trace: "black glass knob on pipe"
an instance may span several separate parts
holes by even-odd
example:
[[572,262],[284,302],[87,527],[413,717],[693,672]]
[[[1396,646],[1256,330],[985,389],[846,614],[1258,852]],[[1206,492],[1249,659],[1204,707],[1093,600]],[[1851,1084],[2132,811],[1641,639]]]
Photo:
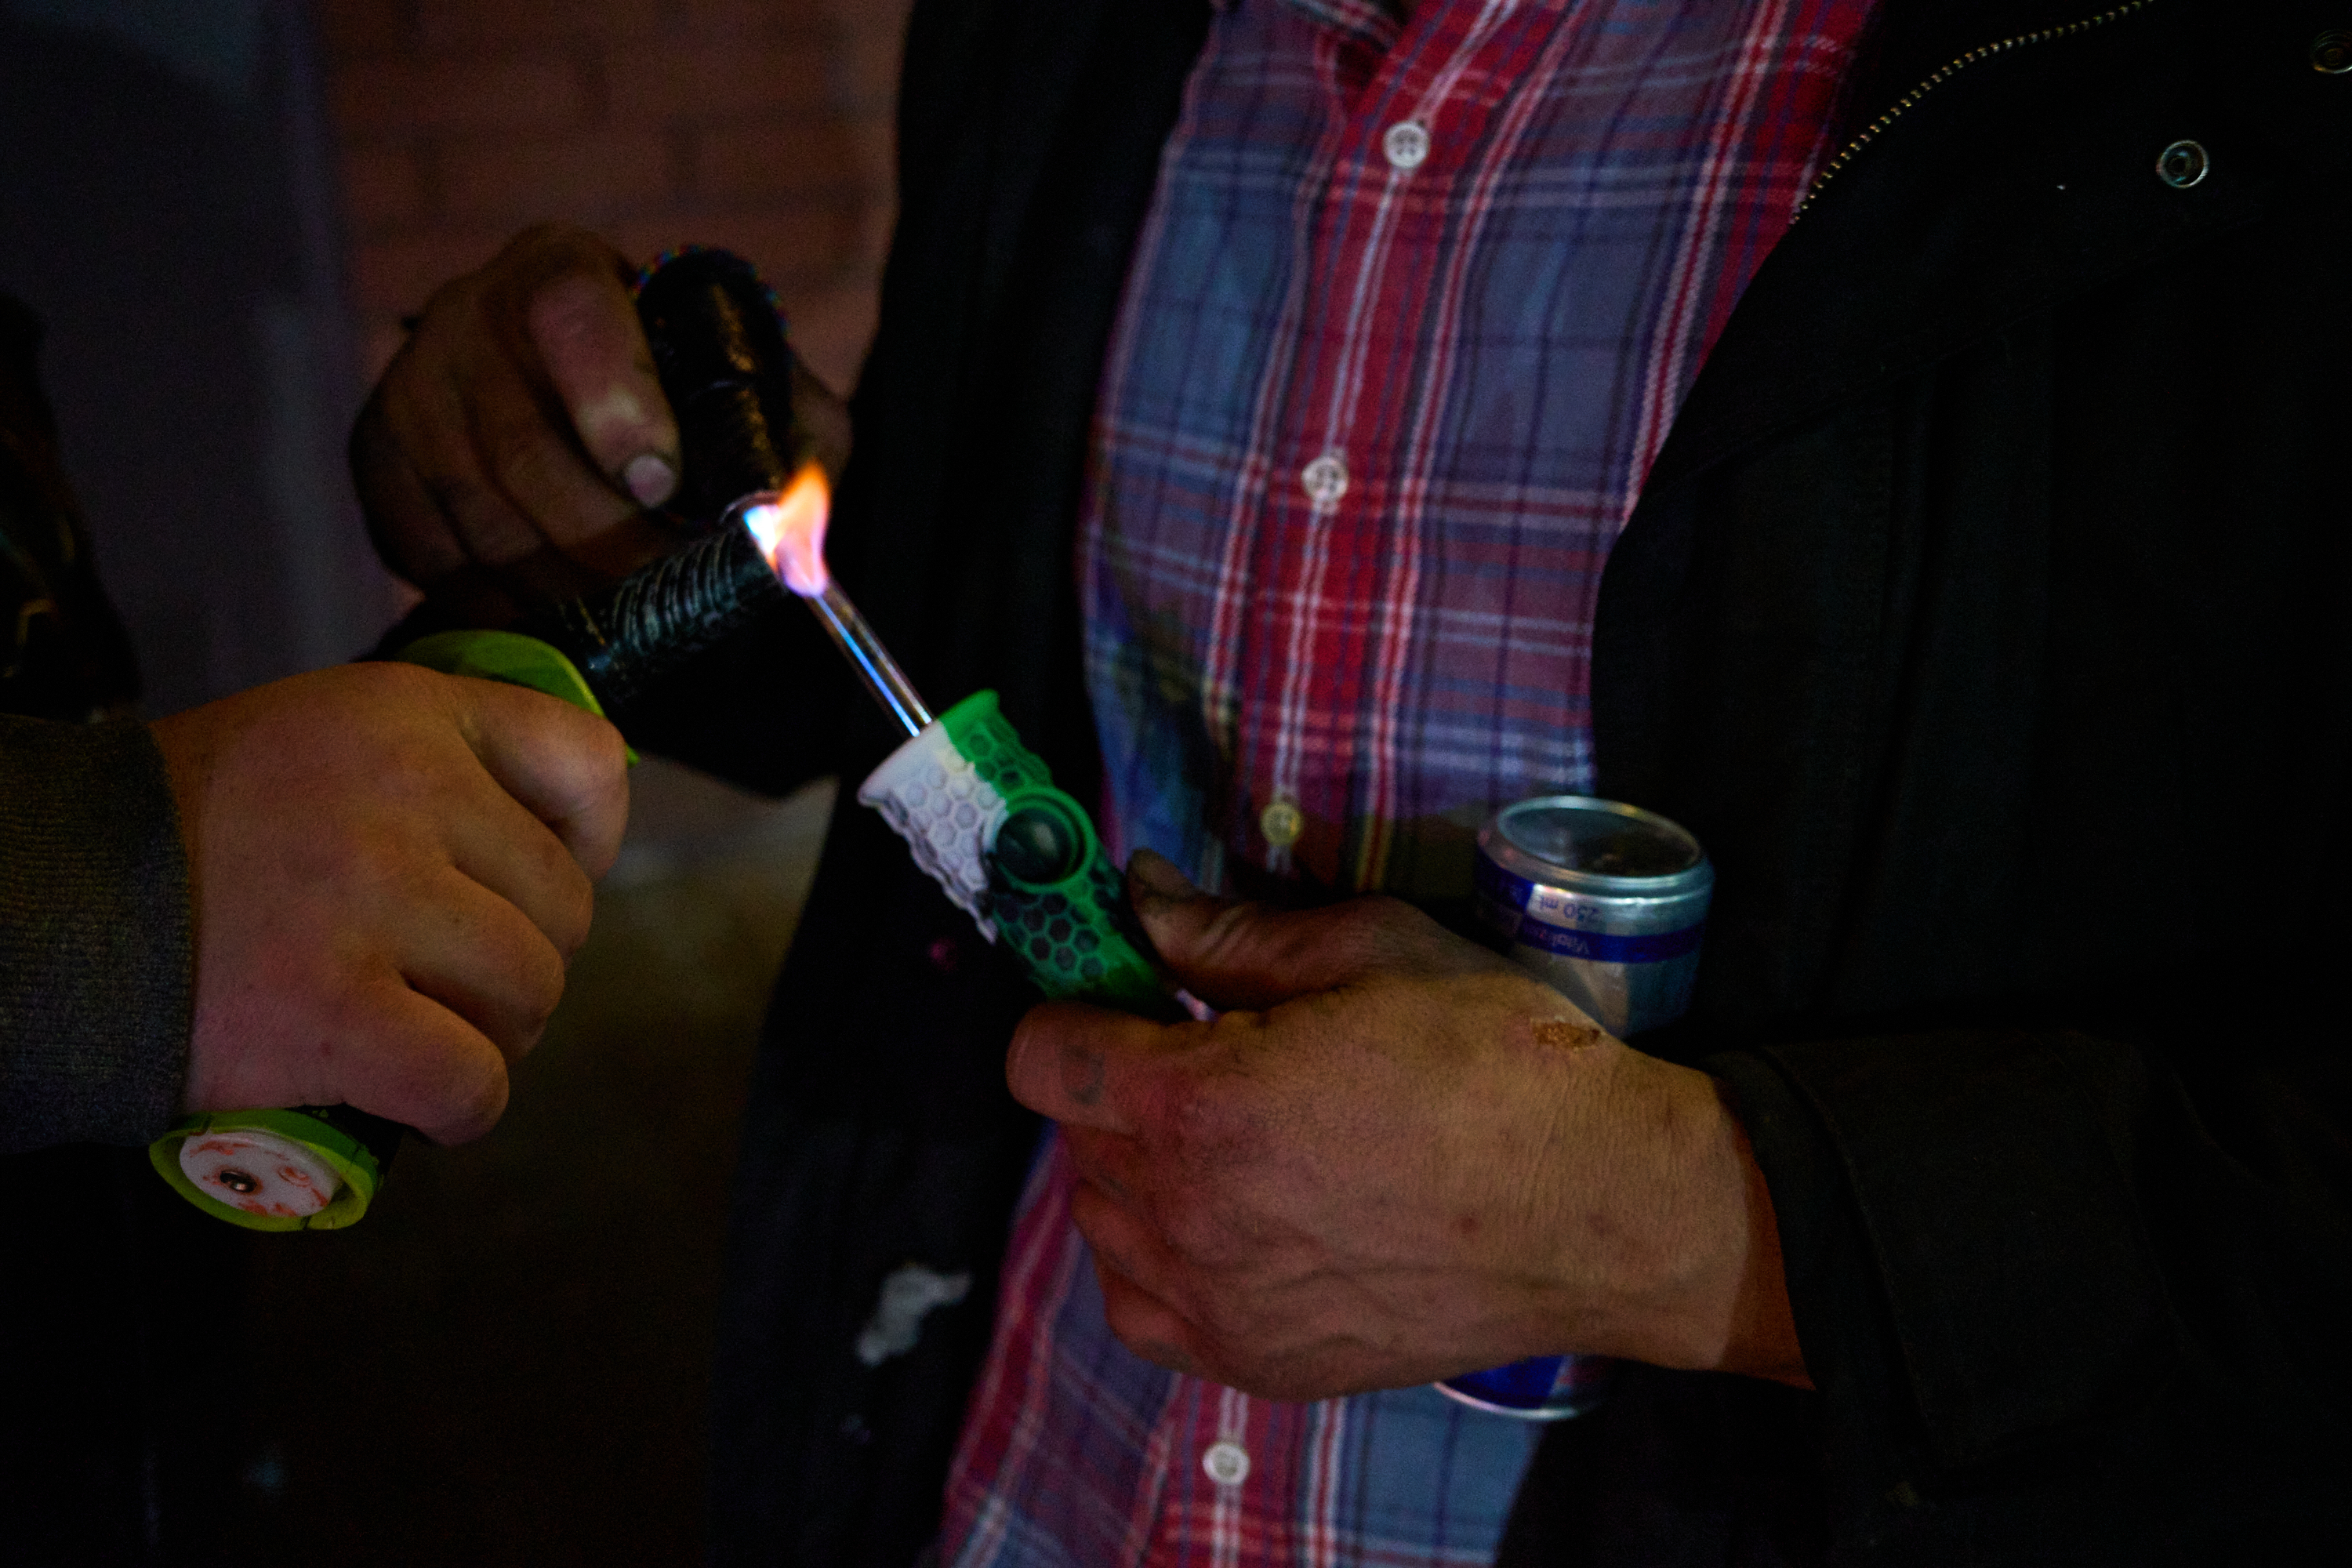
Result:
[[750,264],[724,249],[688,247],[654,263],[638,286],[637,307],[663,391],[679,426],[683,465],[679,490],[667,510],[697,530],[715,528],[747,495],[783,489],[811,451],[793,412],[794,361],[778,303]]

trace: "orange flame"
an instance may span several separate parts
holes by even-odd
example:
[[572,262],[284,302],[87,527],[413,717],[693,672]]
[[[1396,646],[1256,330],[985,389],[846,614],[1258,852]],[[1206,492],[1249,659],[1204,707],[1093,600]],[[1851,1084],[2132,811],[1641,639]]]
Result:
[[747,509],[741,520],[772,568],[792,592],[809,598],[824,594],[830,581],[823,552],[830,506],[829,487],[822,468],[814,460],[804,463],[779,498]]

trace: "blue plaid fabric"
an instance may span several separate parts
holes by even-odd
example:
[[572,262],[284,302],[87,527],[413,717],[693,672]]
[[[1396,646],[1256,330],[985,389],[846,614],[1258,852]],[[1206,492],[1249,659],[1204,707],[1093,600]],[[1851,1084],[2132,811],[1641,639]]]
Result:
[[[1004,1294],[1052,1305],[1009,1336],[1001,1319],[998,1348],[978,1390],[951,1489],[943,1563],[1085,1568],[1106,1564],[1261,1564],[1475,1565],[1488,1563],[1538,1433],[1529,1424],[1471,1412],[1426,1386],[1305,1405],[1276,1405],[1159,1368],[1127,1352],[1111,1334],[1088,1257],[1068,1224],[1069,1169],[1057,1141],[1048,1145],[1024,1200]],[[1216,1479],[1208,1467],[1220,1443],[1247,1457],[1239,1482]],[[1013,1415],[984,1456],[972,1450],[995,1434],[977,1419],[983,1410]]]
[[[1119,857],[1149,845],[1213,887],[1266,878],[1433,897],[1468,891],[1475,827],[1497,805],[1591,780],[1586,667],[1600,571],[1698,363],[1812,177],[1868,0],[1228,0],[1215,18],[1165,156],[1099,394],[1078,561],[1088,676],[1107,765],[1106,834]],[[1490,1562],[1535,1433],[1416,1388],[1295,1406],[1259,1401],[1141,1363],[1109,1335],[1088,1255],[1067,1220],[1071,1168],[1049,1147],[1015,1226],[995,1336],[950,1479],[942,1561],[957,1564],[1450,1564]]]

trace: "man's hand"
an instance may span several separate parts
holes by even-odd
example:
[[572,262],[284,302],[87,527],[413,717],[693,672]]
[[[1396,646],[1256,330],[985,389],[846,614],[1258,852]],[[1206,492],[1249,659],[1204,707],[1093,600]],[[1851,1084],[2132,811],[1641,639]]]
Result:
[[[635,269],[604,240],[583,229],[544,225],[518,236],[488,265],[438,289],[363,409],[351,442],[353,473],[378,550],[392,569],[478,624],[505,624],[527,599],[575,595],[625,576],[677,542],[645,512],[674,494],[681,464],[677,427],[663,395],[627,286]],[[803,369],[795,379],[794,411],[835,473],[847,448],[847,414],[830,392]]]
[[1130,1348],[1156,1362],[1272,1398],[1306,1399],[1434,1379],[1537,1354],[1579,1351],[1801,1381],[1769,1202],[1743,1136],[1708,1077],[1628,1049],[1542,984],[1392,900],[1370,898],[1295,914],[1201,896],[1164,859],[1143,852],[1130,868],[1129,893],[1159,952],[1192,993],[1227,1011],[1212,1023],[1163,1026],[1074,1003],[1035,1008],[1012,1043],[1007,1075],[1019,1100],[1060,1121],[1080,1178],[1073,1214],[1093,1249],[1112,1328]]
[[623,742],[610,724],[539,692],[392,664],[347,666],[266,686],[155,723],[188,850],[196,919],[196,988],[185,1109],[200,1110],[345,1103],[410,1124],[439,1142],[459,1142],[489,1130],[506,1104],[508,1063],[534,1045],[562,993],[566,962],[587,934],[592,882],[615,858],[628,805]]

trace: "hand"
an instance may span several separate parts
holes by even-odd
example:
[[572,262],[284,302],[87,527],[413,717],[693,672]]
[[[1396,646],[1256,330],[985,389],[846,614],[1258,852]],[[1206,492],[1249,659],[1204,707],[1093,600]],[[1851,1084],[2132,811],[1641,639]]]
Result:
[[206,1110],[344,1103],[410,1124],[438,1142],[460,1142],[488,1131],[507,1101],[509,1064],[533,1046],[562,993],[566,962],[588,932],[592,880],[615,858],[627,805],[624,743],[610,724],[535,691],[392,664],[352,665],[274,683],[153,724],[179,811],[195,909],[196,981],[185,1110]]
[[1047,1004],[1026,1016],[1007,1059],[1013,1092],[1061,1123],[1080,1179],[1073,1215],[1093,1250],[1112,1329],[1141,1356],[1255,1394],[1297,1401],[1431,1380],[1537,1354],[1578,1351],[1804,1381],[1787,1305],[1770,1205],[1743,1136],[1709,1077],[1628,1049],[1541,983],[1393,900],[1371,898],[1296,914],[1202,896],[1168,862],[1145,851],[1130,866],[1129,895],[1159,952],[1192,993],[1226,1011],[1213,1022],[1164,1026],[1078,1004]]
[[[646,512],[675,493],[680,465],[679,439],[627,288],[635,269],[606,242],[586,231],[550,224],[520,234],[486,267],[439,289],[362,412],[351,441],[353,474],[378,551],[391,568],[475,624],[506,625],[528,600],[580,594],[619,579],[678,542]],[[847,447],[847,414],[835,396],[803,369],[796,371],[794,412],[835,474]]]

